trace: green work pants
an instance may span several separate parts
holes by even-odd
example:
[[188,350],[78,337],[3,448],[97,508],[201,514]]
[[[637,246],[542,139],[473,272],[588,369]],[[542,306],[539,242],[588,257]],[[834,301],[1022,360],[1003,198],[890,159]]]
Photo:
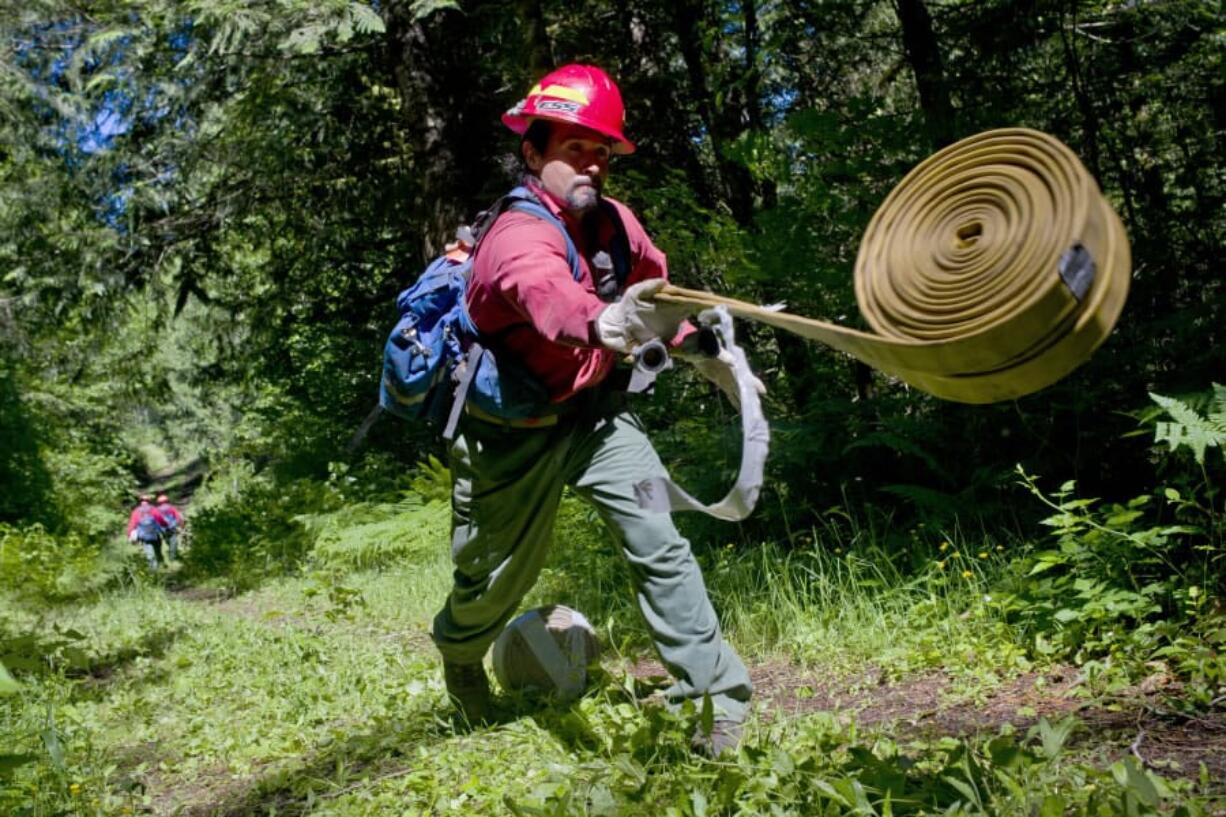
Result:
[[566,485],[596,508],[619,542],[631,568],[639,606],[662,660],[677,682],[665,692],[672,703],[709,694],[723,718],[742,720],[753,689],[745,665],[724,638],[688,541],[676,529],[669,514],[639,508],[633,486],[641,480],[667,473],[636,417],[624,408],[625,396],[598,392],[575,399],[581,406],[552,427],[532,429],[509,428],[465,416],[449,453],[453,485],[452,553],[455,566],[453,589],[434,622],[434,639],[445,659],[459,663],[479,662],[538,577],[544,563],[563,489]]

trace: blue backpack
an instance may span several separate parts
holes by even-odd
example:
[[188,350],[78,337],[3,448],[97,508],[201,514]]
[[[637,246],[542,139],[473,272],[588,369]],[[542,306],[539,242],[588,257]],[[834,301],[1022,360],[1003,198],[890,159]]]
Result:
[[162,515],[166,522],[166,529],[170,531],[177,529],[178,522],[176,517],[171,511],[171,507],[170,503],[158,504],[157,509]]
[[[400,317],[385,343],[379,403],[384,410],[408,420],[423,420],[443,427],[443,437],[450,440],[466,399],[488,414],[505,419],[518,419],[545,415],[552,411],[548,392],[539,379],[505,355],[501,361],[487,345],[466,310],[465,295],[474,257],[483,235],[505,210],[524,211],[555,225],[565,239],[567,258],[575,282],[582,278],[578,252],[564,224],[545,208],[525,187],[517,187],[479,216],[470,233],[460,230],[470,248],[467,253],[448,253],[432,261],[416,282],[396,298]],[[624,228],[611,205],[606,208],[615,217],[614,264],[620,284],[628,273],[629,255]]]
[[156,541],[160,536],[162,526],[158,524],[152,513],[152,509],[148,510],[143,510],[137,522],[136,530],[137,532],[137,537],[140,541],[149,542]]

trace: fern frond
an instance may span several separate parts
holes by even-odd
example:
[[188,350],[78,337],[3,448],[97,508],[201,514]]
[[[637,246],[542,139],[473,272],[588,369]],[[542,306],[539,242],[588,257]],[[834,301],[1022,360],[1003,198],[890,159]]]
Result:
[[917,511],[945,516],[956,514],[963,509],[962,504],[957,496],[938,490],[914,484],[894,484],[883,486],[881,490],[898,496],[912,503]]
[[367,4],[359,2],[351,2],[348,7],[348,17],[354,28],[358,33],[384,33],[386,29],[383,21],[379,14]]
[[450,522],[450,505],[443,502],[423,502],[419,497],[411,495],[394,504],[366,505],[355,517],[353,513],[340,513],[319,530],[312,553],[320,565],[352,569],[369,569],[405,559],[423,557],[446,547]]
[[309,24],[293,30],[280,45],[281,50],[303,55],[308,55],[318,53],[320,49],[323,36],[325,32],[325,26],[318,24]]
[[904,436],[888,431],[876,431],[865,434],[846,446],[844,452],[850,451],[857,448],[874,447],[882,447],[899,453],[913,456],[923,461],[930,470],[944,479],[948,479],[948,474],[942,467],[938,461],[918,444]]
[[1208,413],[1208,421],[1221,435],[1226,436],[1226,386],[1215,383],[1213,384],[1213,403]]
[[[1204,418],[1186,403],[1178,399],[1150,393],[1151,399],[1160,406],[1173,418],[1174,422],[1158,422],[1155,427],[1155,443],[1168,443],[1172,452],[1177,450],[1185,444],[1191,449],[1197,463],[1203,465],[1207,448],[1226,446],[1226,413],[1214,411]],[[1215,408],[1226,391],[1215,383]]]
[[410,6],[415,20],[420,21],[425,19],[438,11],[450,9],[453,10],[460,10],[460,6],[456,0],[413,0]]

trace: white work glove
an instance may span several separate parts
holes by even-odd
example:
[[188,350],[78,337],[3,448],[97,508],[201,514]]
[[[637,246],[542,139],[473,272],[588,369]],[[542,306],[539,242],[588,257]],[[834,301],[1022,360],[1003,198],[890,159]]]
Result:
[[663,278],[654,278],[631,285],[617,301],[609,305],[596,319],[596,328],[600,342],[607,348],[624,353],[630,352],[637,346],[657,338],[667,341],[674,336],[690,311],[690,307],[656,302],[652,299],[667,283]]
[[[698,372],[724,392],[736,410],[740,412],[740,399],[738,386],[734,371],[734,361],[731,353],[721,346],[718,356],[712,357],[698,351],[698,333],[695,332],[683,340],[679,346],[673,351],[673,355],[694,366]],[[750,372],[750,383],[760,396],[765,395],[766,387],[760,379]]]

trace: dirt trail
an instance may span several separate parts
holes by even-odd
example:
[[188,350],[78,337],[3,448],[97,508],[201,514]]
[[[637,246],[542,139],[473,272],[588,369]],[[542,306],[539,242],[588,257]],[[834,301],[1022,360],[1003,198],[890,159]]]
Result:
[[170,494],[172,502],[181,509],[189,505],[196,489],[201,485],[208,471],[208,464],[204,459],[198,458],[149,474],[148,483],[142,488],[146,492],[154,494],[164,492]]
[[[1180,689],[1171,676],[1159,670],[1133,688],[1122,691],[1110,699],[1085,697],[1083,679],[1076,667],[1059,666],[1046,673],[1026,673],[1005,681],[972,700],[954,690],[954,680],[942,671],[924,673],[891,682],[874,669],[859,677],[831,679],[778,660],[749,667],[756,698],[768,712],[794,717],[828,711],[862,726],[885,726],[901,737],[926,738],[996,734],[1007,723],[1023,731],[1043,717],[1054,720],[1073,714],[1082,724],[1071,747],[1098,762],[1110,763],[1129,753],[1163,776],[1197,779],[1202,763],[1218,791],[1226,792],[1226,710],[1193,717],[1174,711],[1170,702],[1178,700]],[[641,660],[626,669],[649,687],[657,687],[667,671],[655,660]]]

